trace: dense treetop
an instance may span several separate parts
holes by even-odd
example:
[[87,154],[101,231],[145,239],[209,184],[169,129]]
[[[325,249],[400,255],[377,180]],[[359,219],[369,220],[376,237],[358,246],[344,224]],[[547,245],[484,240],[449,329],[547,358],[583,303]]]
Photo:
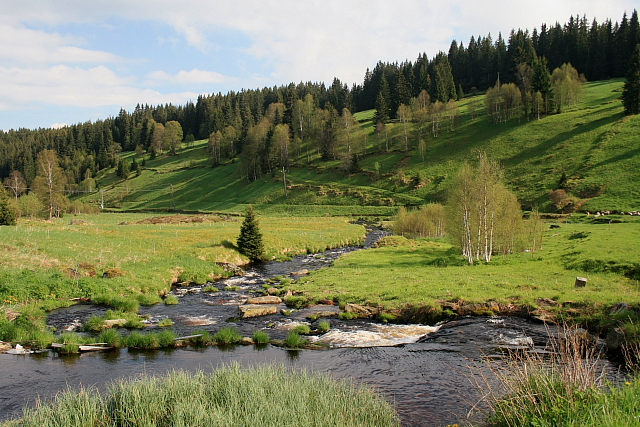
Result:
[[350,127],[343,114],[377,108],[376,121],[383,123],[396,118],[400,105],[409,105],[412,99],[424,93],[434,102],[446,103],[464,93],[488,90],[499,80],[503,84],[522,84],[530,68],[533,90],[545,95],[550,71],[569,63],[590,81],[625,76],[636,45],[640,42],[640,24],[635,10],[630,18],[625,13],[619,24],[608,19],[600,23],[594,18],[590,23],[586,17],[572,16],[566,24],[544,25],[531,31],[513,29],[506,39],[500,34],[494,39],[491,35],[472,37],[467,44],[453,40],[448,52],[440,52],[430,59],[426,53],[419,54],[416,60],[392,63],[380,62],[365,72],[363,83],[349,87],[336,77],[330,85],[308,82],[275,87],[199,96],[197,100],[183,105],[139,105],[132,111],[121,110],[117,116],[94,122],[80,123],[60,129],[49,129],[0,131],[0,179],[5,179],[18,170],[24,178],[25,185],[30,187],[37,174],[36,158],[41,151],[50,149],[58,155],[69,189],[77,189],[100,170],[118,165],[120,151],[145,151],[152,154],[174,153],[179,140],[209,139],[212,160],[240,155],[245,157],[244,173],[249,180],[286,163],[285,153],[300,148],[300,142],[314,140],[313,145],[325,160],[336,156],[333,144],[338,120]]

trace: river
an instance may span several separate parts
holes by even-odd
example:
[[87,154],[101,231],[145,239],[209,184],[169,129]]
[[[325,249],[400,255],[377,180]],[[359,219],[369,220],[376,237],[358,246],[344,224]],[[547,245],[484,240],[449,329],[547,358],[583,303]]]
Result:
[[[265,363],[274,363],[328,373],[337,378],[349,379],[372,386],[394,403],[405,426],[438,426],[464,422],[467,414],[481,395],[470,380],[484,359],[500,356],[502,348],[525,345],[543,349],[547,343],[547,330],[544,325],[527,319],[511,317],[483,317],[463,318],[441,325],[384,325],[362,320],[341,321],[336,317],[320,319],[331,322],[331,330],[324,336],[316,338],[331,344],[333,348],[325,350],[286,350],[269,345],[263,347],[249,346],[195,348],[191,347],[154,351],[123,350],[67,356],[49,352],[38,355],[0,355],[0,421],[19,416],[24,406],[33,406],[37,398],[50,399],[61,390],[82,386],[103,389],[111,382],[123,378],[134,378],[143,374],[163,374],[173,369],[210,371],[220,365],[235,362],[247,366]],[[203,292],[203,286],[184,287],[174,290],[180,301],[179,305],[142,307],[139,313],[149,315],[149,329],[157,330],[156,323],[167,316],[175,322],[173,327],[177,334],[186,335],[197,329],[205,329],[213,333],[237,315],[237,306],[258,290],[272,277],[289,275],[302,269],[312,270],[328,266],[335,259],[345,253],[360,248],[343,248],[322,253],[296,257],[290,261],[277,263],[272,262],[250,268],[245,276],[237,276],[215,283],[221,292]],[[293,312],[288,316],[278,314],[232,322],[246,337],[259,329],[267,330],[272,338],[283,339],[293,326],[307,322],[307,316],[318,311],[338,311],[337,306],[325,305]],[[73,329],[93,315],[103,313],[106,308],[85,304],[80,304],[50,313],[47,323],[59,329]],[[370,246],[381,234],[376,231],[369,235],[366,247]],[[221,290],[230,285],[232,290]]]

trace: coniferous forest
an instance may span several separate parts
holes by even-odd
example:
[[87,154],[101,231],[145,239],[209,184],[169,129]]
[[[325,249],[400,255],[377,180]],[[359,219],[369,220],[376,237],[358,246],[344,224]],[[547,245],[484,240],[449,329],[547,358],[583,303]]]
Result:
[[[11,176],[25,188],[31,188],[37,173],[37,156],[45,150],[52,150],[57,156],[69,192],[86,190],[93,177],[102,169],[119,166],[119,153],[123,151],[147,152],[153,158],[158,155],[174,153],[179,143],[209,138],[209,154],[214,165],[234,157],[240,157],[243,176],[250,181],[274,170],[289,166],[290,158],[337,158],[337,144],[347,144],[349,153],[358,151],[354,141],[341,141],[340,130],[351,126],[353,112],[376,109],[375,122],[381,125],[392,120],[404,121],[403,107],[437,112],[464,95],[487,91],[486,112],[498,123],[514,114],[529,117],[559,113],[565,103],[571,104],[572,87],[559,87],[557,81],[589,81],[625,77],[636,46],[640,41],[638,14],[635,10],[629,18],[625,13],[620,22],[589,20],[585,17],[571,17],[566,24],[544,25],[532,30],[512,30],[508,37],[490,35],[473,37],[466,44],[453,40],[447,52],[439,52],[431,58],[427,53],[420,53],[416,60],[390,63],[380,62],[365,72],[363,82],[349,87],[336,77],[329,86],[318,81],[199,96],[196,102],[183,105],[139,105],[132,111],[121,110],[117,116],[94,122],[79,123],[60,129],[25,129],[0,131],[0,179],[5,180]],[[508,105],[496,105],[492,111],[491,95],[499,90]],[[517,100],[517,113],[508,103],[510,99]]]

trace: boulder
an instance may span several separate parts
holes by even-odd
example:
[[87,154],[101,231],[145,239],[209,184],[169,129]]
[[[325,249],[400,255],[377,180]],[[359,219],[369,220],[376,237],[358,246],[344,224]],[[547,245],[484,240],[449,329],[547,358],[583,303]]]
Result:
[[250,298],[247,300],[247,304],[280,304],[282,303],[282,299],[276,296],[263,296],[261,297],[256,297]]
[[114,327],[122,327],[127,323],[127,319],[113,319],[111,320],[104,320],[103,322],[105,326],[109,328]]
[[346,304],[344,310],[346,312],[357,314],[360,317],[368,317],[372,316],[375,312],[373,309],[359,305],[355,304]]
[[280,291],[279,289],[272,287],[267,289],[267,293],[270,295],[277,295]]
[[627,303],[621,302],[622,303],[618,303],[612,306],[610,310],[610,314],[618,314],[629,309],[629,307]]
[[249,304],[245,305],[238,306],[239,315],[242,319],[247,318],[263,316],[277,313],[277,307],[273,305],[253,304]]
[[587,283],[588,279],[583,277],[576,277],[575,283],[575,287],[585,287]]
[[291,275],[298,276],[308,275],[309,273],[310,272],[306,269],[303,269],[296,272],[291,273]]

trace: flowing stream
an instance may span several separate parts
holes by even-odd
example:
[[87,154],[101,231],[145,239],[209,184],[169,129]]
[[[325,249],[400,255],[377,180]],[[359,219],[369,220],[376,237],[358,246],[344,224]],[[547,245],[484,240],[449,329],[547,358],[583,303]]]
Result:
[[[526,319],[485,317],[462,318],[440,326],[412,325],[386,325],[360,320],[343,321],[335,317],[320,318],[331,323],[331,330],[324,335],[311,338],[330,344],[333,348],[325,350],[286,350],[271,346],[248,346],[195,348],[191,347],[153,351],[122,350],[66,356],[51,352],[35,355],[17,355],[0,354],[0,421],[19,416],[24,406],[33,406],[38,398],[50,399],[59,391],[80,386],[93,387],[103,390],[110,382],[123,378],[134,378],[142,374],[163,374],[173,369],[210,371],[223,364],[237,362],[245,366],[267,363],[273,363],[325,372],[337,378],[351,379],[372,386],[394,402],[404,426],[439,426],[461,422],[478,400],[480,393],[472,383],[473,375],[479,373],[477,366],[488,357],[499,357],[503,348],[524,346],[542,350],[547,343],[548,332],[545,326]],[[214,293],[203,292],[204,286],[182,287],[174,290],[180,301],[178,305],[141,307],[140,314],[150,315],[148,330],[157,329],[157,322],[167,317],[175,321],[173,328],[178,335],[187,335],[198,329],[214,332],[224,326],[234,325],[245,337],[263,328],[275,339],[283,339],[291,328],[302,323],[310,323],[306,318],[316,312],[338,311],[338,306],[322,305],[293,312],[288,317],[280,313],[228,323],[229,319],[237,317],[238,305],[243,303],[273,277],[326,267],[340,255],[360,248],[351,247],[298,257],[286,262],[271,262],[248,269],[245,275],[228,278],[214,284],[222,291]],[[76,328],[93,315],[105,313],[106,308],[83,304],[54,311],[49,315],[48,323],[60,330]],[[369,247],[384,233],[373,229],[364,247]],[[222,290],[231,285],[235,290]]]

